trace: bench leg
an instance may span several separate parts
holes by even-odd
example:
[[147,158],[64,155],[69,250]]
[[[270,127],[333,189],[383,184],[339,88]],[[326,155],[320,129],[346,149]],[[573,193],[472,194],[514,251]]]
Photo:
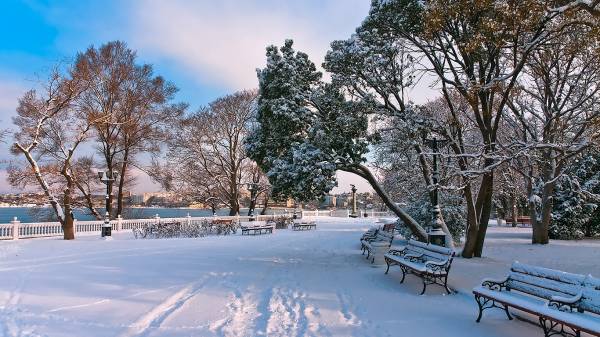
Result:
[[509,312],[508,307],[507,305],[504,305],[504,309],[507,316],[509,320],[513,320],[513,318]]
[[422,277],[423,283],[423,288],[420,294],[421,295],[423,295],[425,293],[427,285],[427,279],[426,277]]
[[387,268],[385,274],[388,274],[390,266],[389,261],[387,258],[385,259],[387,266]]
[[453,292],[448,288],[447,284],[448,278],[448,274],[446,274],[444,278],[444,287],[448,294],[450,294]]
[[483,311],[483,306],[485,303],[484,301],[482,304],[482,299],[480,296],[476,295],[475,294],[475,299],[478,305],[479,312],[477,317],[476,322],[479,323],[482,317]]
[[505,312],[509,320],[512,320],[513,318],[510,313],[508,309],[508,306],[503,304],[499,305],[495,301],[488,298],[483,297],[479,295],[475,294],[474,296],[479,308],[479,313],[476,322],[479,323],[482,317],[483,311],[490,308],[496,308],[503,309]]
[[406,276],[406,272],[404,267],[400,266],[402,267],[400,267],[402,272],[402,277],[400,281],[401,285],[404,281]]
[[[581,332],[572,328],[568,327],[571,331],[566,331],[564,325],[553,321],[544,317],[540,316],[539,321],[542,328],[546,337],[557,335],[577,337],[581,337]],[[560,326],[560,330],[556,328]]]

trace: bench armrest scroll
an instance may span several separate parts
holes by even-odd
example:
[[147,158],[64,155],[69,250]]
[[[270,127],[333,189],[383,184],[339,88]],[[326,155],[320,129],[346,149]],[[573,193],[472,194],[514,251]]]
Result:
[[502,279],[497,279],[487,278],[482,280],[482,286],[488,288],[492,290],[502,291],[507,289],[506,284],[508,280],[508,276],[507,276]]
[[578,307],[578,304],[581,300],[583,295],[581,291],[579,293],[571,297],[557,296],[552,296],[548,303],[548,307],[551,308],[556,309],[560,311],[564,311],[571,312]]
[[447,266],[449,262],[448,260],[444,261],[426,261],[425,266],[427,269],[433,272],[440,272],[446,269]]
[[406,247],[402,247],[404,248],[396,249],[392,249],[388,251],[388,254],[399,256],[403,256],[405,255]]
[[423,258],[424,254],[406,254],[405,253],[404,258],[412,262],[421,262],[422,258]]

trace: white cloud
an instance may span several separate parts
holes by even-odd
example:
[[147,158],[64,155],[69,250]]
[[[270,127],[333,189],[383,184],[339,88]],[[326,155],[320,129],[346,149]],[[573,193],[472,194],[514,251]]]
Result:
[[307,52],[315,63],[320,64],[332,40],[348,37],[368,12],[368,1],[349,0],[338,0],[325,5],[307,6],[299,12],[292,6],[274,6],[264,1],[214,1],[198,3],[179,1],[157,1],[137,2],[138,6],[132,9],[132,45],[146,55],[150,53],[173,61],[186,68],[203,83],[216,83],[233,90],[257,87],[255,68],[265,65],[265,47],[270,44],[282,45],[285,38],[293,38],[297,49]]

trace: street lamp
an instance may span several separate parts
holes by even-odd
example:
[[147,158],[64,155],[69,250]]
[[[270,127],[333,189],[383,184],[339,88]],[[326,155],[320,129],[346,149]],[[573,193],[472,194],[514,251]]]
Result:
[[101,171],[97,173],[100,181],[106,185],[105,206],[105,216],[101,231],[101,237],[111,237],[111,228],[109,211],[110,201],[110,186],[115,180],[117,176],[118,172],[116,171]]
[[256,202],[256,195],[258,191],[258,184],[256,183],[246,183],[247,187],[250,193],[250,196],[249,221],[254,221],[255,219],[254,211]]
[[439,203],[439,185],[438,187],[439,177],[438,159],[439,153],[439,145],[445,146],[446,141],[441,141],[435,138],[431,139],[424,139],[425,144],[433,150],[433,171],[432,182],[434,186],[432,201],[433,206],[432,208],[434,219],[432,228],[428,234],[428,241],[432,244],[442,246],[446,246],[446,234],[442,229],[443,220]]
[[352,212],[349,216],[353,218],[354,218],[358,217],[357,211],[357,207],[356,192],[357,190],[354,184],[351,184],[350,183],[352,195],[351,193],[352,201]]

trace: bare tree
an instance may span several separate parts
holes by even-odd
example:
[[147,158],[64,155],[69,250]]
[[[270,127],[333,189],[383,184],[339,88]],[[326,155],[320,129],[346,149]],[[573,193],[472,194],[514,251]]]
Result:
[[183,112],[185,105],[169,105],[178,88],[158,76],[154,75],[152,65],[136,63],[136,53],[119,40],[102,45],[98,48],[90,47],[85,52],[78,55],[73,72],[75,76],[86,78],[89,82],[89,87],[78,99],[78,103],[89,120],[95,120],[94,129],[98,144],[98,150],[102,155],[106,169],[110,171],[118,170],[119,174],[117,182],[117,205],[116,212],[112,211],[114,183],[109,183],[109,214],[117,215],[123,212],[123,195],[126,188],[126,183],[130,177],[129,170],[135,160],[135,156],[143,152],[155,151],[159,149],[160,141],[165,139],[165,126]]
[[568,27],[560,36],[533,52],[526,65],[518,93],[509,101],[511,124],[516,130],[516,140],[506,142],[516,159],[513,166],[526,179],[529,209],[533,230],[532,243],[545,244],[549,242],[549,227],[552,215],[554,190],[570,159],[593,145],[600,135],[597,124],[600,119],[600,50],[597,46],[599,41],[594,31],[584,26]]
[[178,121],[173,127],[173,133],[169,142],[169,150],[166,156],[166,162],[153,176],[164,185],[181,193],[194,194],[191,198],[218,198],[226,203],[230,209],[230,215],[239,214],[240,206],[239,202],[241,190],[246,176],[245,169],[249,167],[249,161],[244,150],[244,141],[251,123],[255,115],[255,103],[256,93],[252,91],[242,91],[218,99],[197,112]]
[[[81,193],[90,212],[99,217],[92,204],[89,186],[87,190],[82,187],[87,183],[85,175],[77,176],[84,168],[83,159],[76,159],[76,151],[90,136],[93,121],[80,118],[79,112],[74,102],[87,87],[87,82],[80,78],[66,78],[56,69],[43,86],[45,94],[39,95],[33,90],[28,92],[20,99],[14,123],[18,128],[13,146],[13,153],[22,155],[26,158],[28,169],[24,167],[12,166],[9,171],[9,182],[16,186],[37,185],[48,198],[56,216],[63,227],[64,239],[74,239],[74,233],[72,211],[74,204],[73,196],[76,189]],[[61,193],[61,200],[56,196]]]

